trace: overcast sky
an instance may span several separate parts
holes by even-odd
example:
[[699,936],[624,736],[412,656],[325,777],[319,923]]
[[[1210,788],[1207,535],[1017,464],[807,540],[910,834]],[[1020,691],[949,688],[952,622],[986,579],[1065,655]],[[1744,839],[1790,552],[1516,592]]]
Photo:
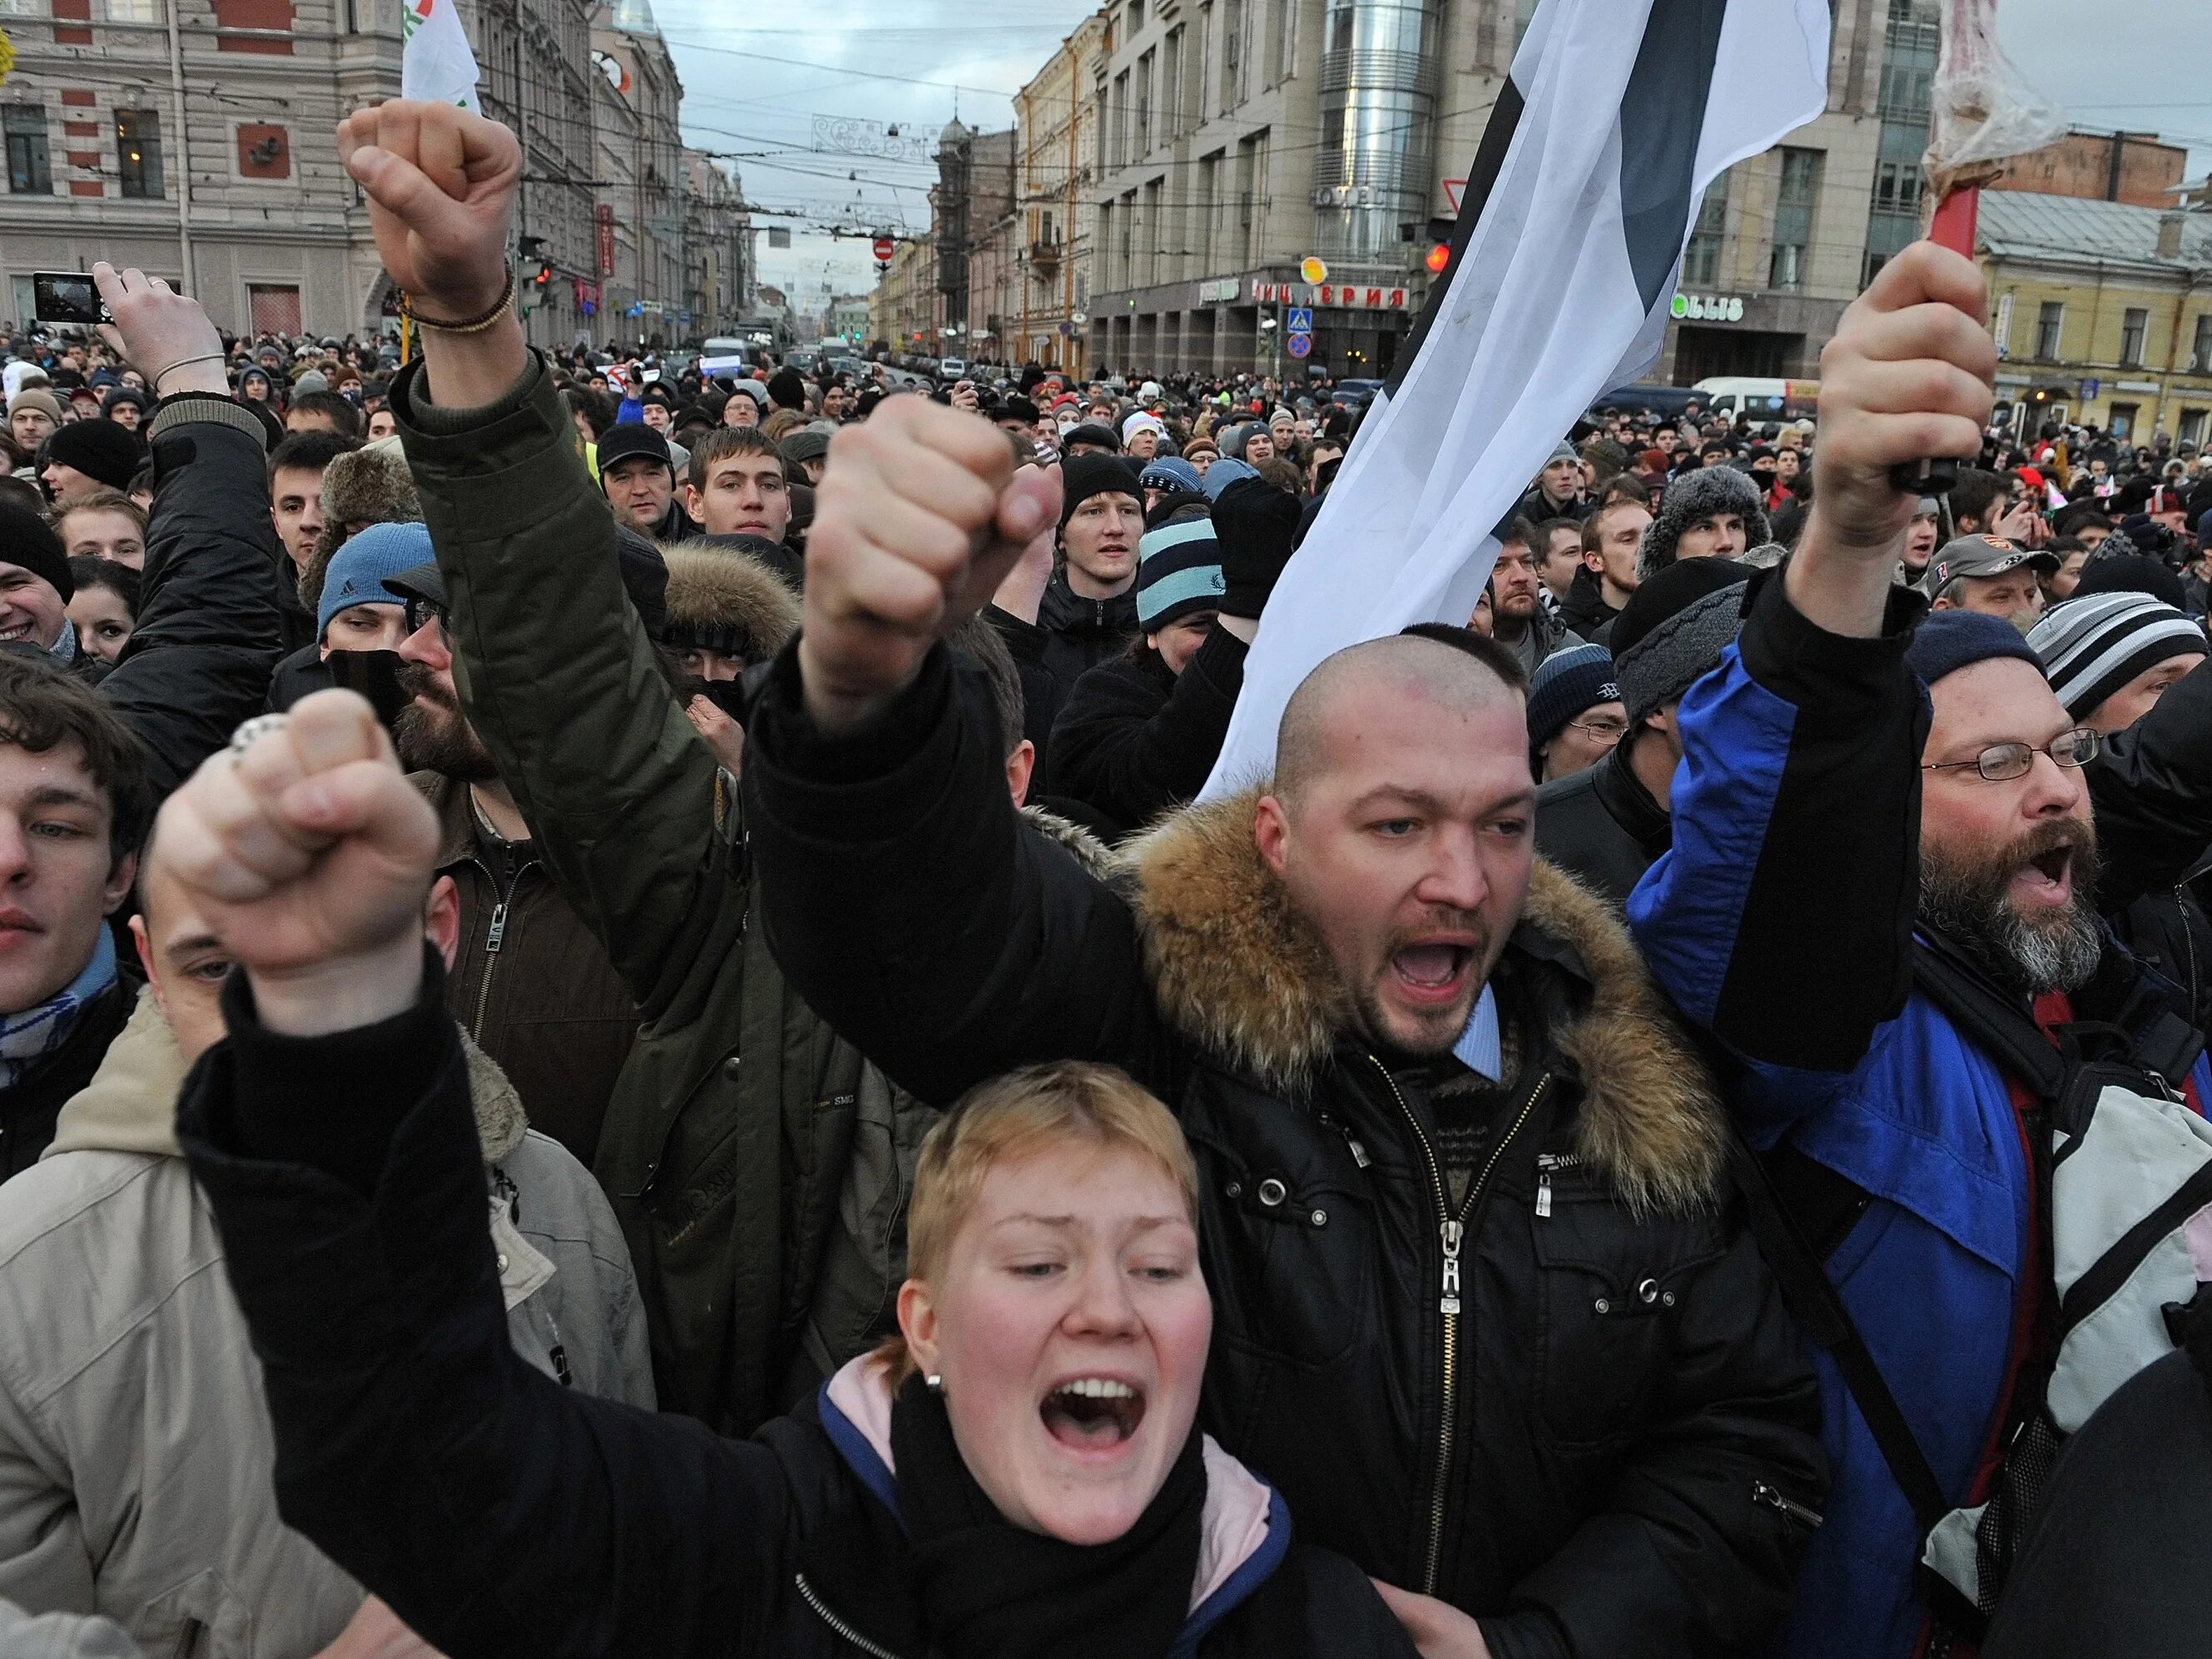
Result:
[[[729,0],[653,0],[684,84],[684,126],[690,143],[732,156],[752,204],[804,216],[761,216],[758,223],[793,227],[791,249],[772,251],[760,237],[762,276],[817,311],[824,292],[864,292],[876,279],[866,239],[878,230],[925,230],[934,135],[956,112],[971,128],[1001,128],[1012,121],[1011,97],[1095,5],[1085,0],[806,0],[787,8],[747,5],[742,15],[765,19],[759,27],[732,26]],[[2204,26],[2212,24],[2212,0],[1999,0],[2000,35],[2028,82],[2081,126],[2156,131],[2191,146],[2191,176],[2212,167],[2212,94],[2198,57]]]

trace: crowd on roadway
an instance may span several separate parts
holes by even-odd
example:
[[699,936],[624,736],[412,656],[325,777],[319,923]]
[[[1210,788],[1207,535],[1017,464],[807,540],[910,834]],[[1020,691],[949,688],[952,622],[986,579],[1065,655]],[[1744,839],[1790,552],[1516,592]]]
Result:
[[1474,611],[1327,658],[1290,700],[1269,776],[1206,789],[1285,568],[1360,533],[1328,501],[1374,390],[1256,376],[1092,377],[1007,366],[917,390],[876,365],[701,374],[690,357],[532,350],[514,314],[512,135],[459,110],[400,103],[352,117],[338,135],[421,345],[223,338],[192,299],[102,264],[98,333],[9,335],[0,490],[0,1656],[1376,1655],[1528,1659],[2201,1653],[2212,1627],[2193,1519],[2212,1511],[2212,465],[2189,447],[1995,427],[1980,276],[1925,244],[1886,266],[1826,349],[1817,421],[1592,408],[1493,529],[1498,560]]

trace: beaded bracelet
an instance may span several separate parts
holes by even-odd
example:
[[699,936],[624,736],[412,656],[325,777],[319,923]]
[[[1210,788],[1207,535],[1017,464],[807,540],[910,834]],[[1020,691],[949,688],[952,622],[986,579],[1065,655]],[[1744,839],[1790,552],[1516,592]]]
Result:
[[479,332],[489,328],[508,312],[514,301],[516,288],[515,272],[511,264],[507,269],[506,281],[501,298],[494,307],[477,317],[459,321],[443,321],[431,319],[410,311],[414,321],[421,327],[450,334],[463,335]]

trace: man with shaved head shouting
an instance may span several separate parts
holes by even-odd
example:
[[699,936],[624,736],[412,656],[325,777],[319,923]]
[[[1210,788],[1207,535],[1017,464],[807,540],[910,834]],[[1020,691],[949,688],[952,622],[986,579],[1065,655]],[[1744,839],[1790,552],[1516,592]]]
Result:
[[[1736,1654],[1773,1627],[1826,1494],[1816,1393],[1796,1334],[1726,1197],[1722,1109],[1615,913],[1533,855],[1533,787],[1518,669],[1491,643],[1442,627],[1352,647],[1318,665],[1285,710],[1273,778],[1164,819],[1130,847],[1110,884],[1018,823],[1000,781],[1005,744],[983,678],[939,644],[1056,515],[1052,474],[1013,465],[987,423],[919,399],[895,399],[836,438],[811,541],[804,632],[777,662],[747,729],[746,816],[769,944],[807,1002],[916,1095],[944,1103],[1007,1066],[1061,1057],[1116,1062],[1174,1106],[1194,1146],[1202,1183],[1201,1262],[1216,1307],[1204,1426],[1286,1498],[1300,1531],[1378,1578],[1424,1655],[1525,1659]],[[1829,349],[1930,371],[1853,377],[1822,420],[1818,505],[1794,564],[1759,587],[1739,647],[1787,748],[1792,708],[1817,703],[1881,651],[1892,527],[1861,481],[1930,448],[1910,422],[1851,419],[1858,386],[1945,387],[1954,336],[1862,301]],[[1143,1393],[1151,1345],[1118,1273],[1098,1270],[1081,1318],[1127,1340],[1126,1380]],[[1848,916],[1802,944],[1804,978],[1893,948],[1889,916],[1862,940]],[[1819,815],[1854,778],[1785,765],[1787,822]],[[1019,1258],[1009,1274],[1074,1269]],[[1765,1057],[1787,1060],[1786,1021]]]

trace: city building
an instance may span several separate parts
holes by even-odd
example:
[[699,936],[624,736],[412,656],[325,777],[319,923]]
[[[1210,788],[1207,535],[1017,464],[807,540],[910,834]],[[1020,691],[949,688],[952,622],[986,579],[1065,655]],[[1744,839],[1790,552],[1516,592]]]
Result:
[[683,308],[690,319],[684,331],[686,337],[727,335],[750,307],[757,270],[752,222],[744,206],[741,180],[726,165],[700,151],[687,149],[681,152],[684,175],[684,229],[685,290]]
[[221,329],[337,337],[375,329],[388,294],[359,194],[337,162],[333,129],[344,112],[398,90],[401,27],[397,9],[353,0],[0,0],[0,15],[18,58],[0,93],[8,169],[0,209],[0,312],[28,323],[33,271],[86,270],[98,258],[139,267],[195,295]]
[[595,253],[593,170],[597,161],[592,116],[592,0],[462,0],[461,15],[474,45],[480,70],[479,98],[484,113],[514,130],[523,147],[523,179],[518,188],[517,222],[522,250],[543,265],[546,279],[520,295],[527,335],[537,345],[565,347],[589,331],[591,319],[583,309]]
[[592,58],[601,72],[592,82],[598,159],[596,216],[598,276],[601,289],[592,327],[597,343],[640,345],[677,343],[693,333],[684,300],[684,166],[678,119],[682,88],[671,56],[654,21],[649,0],[599,0],[591,29]]
[[1014,99],[1022,160],[1018,185],[1024,273],[1020,320],[1013,325],[1009,360],[1083,373],[1086,365],[1095,209],[1089,191],[1097,153],[1097,122],[1099,106],[1091,92],[1099,73],[1106,24],[1103,12],[1085,19]]
[[2046,422],[2077,422],[2142,445],[2162,429],[2175,441],[2204,445],[2212,417],[2212,215],[2064,195],[1985,191],[1978,211],[1978,253],[1990,286],[1993,333],[2002,359],[1996,379],[1999,404],[2017,431],[2033,437]]
[[935,234],[931,233],[917,237],[898,237],[890,266],[871,296],[871,337],[898,353],[908,354],[927,350],[939,340],[945,317],[943,297],[938,288],[938,257]]
[[831,335],[854,344],[865,344],[875,337],[871,324],[871,297],[865,295],[834,295],[829,309],[828,331]]
[[2187,156],[2186,146],[2166,143],[2153,133],[2127,131],[2100,133],[2075,129],[2044,148],[2008,160],[2003,177],[1987,188],[2116,202],[2157,210],[2177,204],[2172,192],[2184,183]]
[[944,355],[960,356],[975,353],[977,331],[993,331],[975,302],[970,262],[979,245],[986,248],[987,274],[994,283],[1000,280],[993,252],[1010,234],[1000,223],[1012,215],[1014,191],[1016,136],[1013,128],[983,134],[969,130],[957,117],[943,129],[935,157],[939,178],[930,194],[938,264],[937,287],[942,303],[939,346]]

